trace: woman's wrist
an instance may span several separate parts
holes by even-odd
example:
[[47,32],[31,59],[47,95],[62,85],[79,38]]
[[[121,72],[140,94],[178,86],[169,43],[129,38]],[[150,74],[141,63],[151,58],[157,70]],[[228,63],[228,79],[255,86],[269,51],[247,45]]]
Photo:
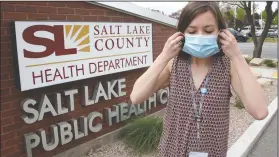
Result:
[[235,55],[230,58],[232,62],[238,62],[242,60],[244,60],[244,58],[241,54],[240,52],[239,54]]
[[167,57],[163,51],[162,53],[160,53],[156,60],[160,61],[159,62],[167,64],[171,59],[168,55]]
[[232,64],[236,69],[237,72],[239,72],[239,70],[242,71],[244,70],[245,71],[244,69],[249,69],[249,67],[245,59],[242,55],[239,55],[235,56],[231,58]]

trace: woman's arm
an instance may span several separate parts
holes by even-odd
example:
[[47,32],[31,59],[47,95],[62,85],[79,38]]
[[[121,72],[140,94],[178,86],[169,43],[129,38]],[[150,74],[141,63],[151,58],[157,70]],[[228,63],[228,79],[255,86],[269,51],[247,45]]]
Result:
[[133,87],[133,89],[130,96],[130,100],[135,104],[138,104],[144,101],[163,85],[168,82],[170,74],[170,69],[172,62],[172,58],[173,58],[178,54],[181,49],[181,44],[182,43],[178,44],[184,37],[185,36],[182,36],[180,32],[178,32],[174,34],[167,40],[162,52],[156,59],[153,64],[149,67],[147,71],[137,79]]
[[264,119],[268,114],[267,106],[268,104],[268,99],[264,92],[263,88],[260,85],[257,81],[255,76],[254,76],[245,60],[242,56],[236,40],[234,36],[227,30],[223,30],[220,34],[221,39],[220,40],[222,47],[223,52],[229,57],[231,61],[231,65],[232,87],[243,103],[248,113],[254,118],[258,120]]
[[232,78],[232,87],[243,103],[247,111],[254,119],[261,120],[265,118],[268,114],[267,105],[268,107],[268,99],[259,83],[257,82],[256,78],[251,71],[249,67],[244,58],[240,55],[241,56],[236,56],[232,58],[231,72]]
[[157,58],[148,70],[142,75],[137,79],[133,87],[133,89],[130,96],[131,101],[135,104],[138,104],[144,101],[149,97],[161,87],[168,82],[170,74],[168,61],[161,56],[159,55]]

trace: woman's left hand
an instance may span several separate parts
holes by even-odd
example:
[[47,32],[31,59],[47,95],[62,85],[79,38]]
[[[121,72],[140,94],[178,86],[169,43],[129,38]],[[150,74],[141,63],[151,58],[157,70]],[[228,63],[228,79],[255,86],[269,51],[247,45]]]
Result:
[[230,34],[232,33],[227,30],[228,29],[224,29],[219,33],[219,37],[222,37],[220,38],[219,39],[220,44],[221,42],[221,47],[226,56],[227,56],[231,59],[233,59],[233,58],[238,56],[242,54],[241,53],[237,42],[234,36],[234,35]]

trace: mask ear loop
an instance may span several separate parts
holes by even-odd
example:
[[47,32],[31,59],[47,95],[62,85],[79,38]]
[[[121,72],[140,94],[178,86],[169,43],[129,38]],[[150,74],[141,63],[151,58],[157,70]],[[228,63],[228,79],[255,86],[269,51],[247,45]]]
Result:
[[[217,42],[218,44],[219,34],[221,31],[220,29],[218,33],[217,32],[217,36],[216,40],[217,38]],[[220,51],[222,48],[219,48]],[[220,47],[221,47],[221,46],[220,45]]]

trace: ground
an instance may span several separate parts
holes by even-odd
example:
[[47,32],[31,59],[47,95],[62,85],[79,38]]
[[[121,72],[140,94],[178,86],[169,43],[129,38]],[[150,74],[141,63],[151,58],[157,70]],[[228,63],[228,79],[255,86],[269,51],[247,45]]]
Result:
[[265,157],[263,156],[270,157],[277,157],[277,151],[278,147],[277,142],[277,124],[278,114],[276,114],[270,123],[270,124],[263,133],[258,141],[253,148],[248,157]]

